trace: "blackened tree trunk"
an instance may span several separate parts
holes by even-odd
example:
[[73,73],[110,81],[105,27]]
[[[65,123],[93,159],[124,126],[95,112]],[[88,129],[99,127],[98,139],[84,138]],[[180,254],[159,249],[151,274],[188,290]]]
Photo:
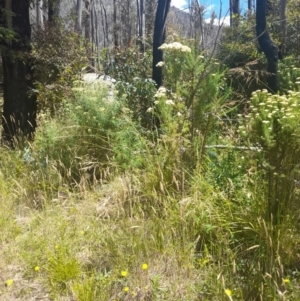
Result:
[[140,46],[140,50],[143,54],[145,50],[145,17],[144,4],[144,0],[136,0],[137,10],[137,29],[138,43]]
[[248,0],[248,11],[251,12],[252,12],[253,9],[252,0]]
[[32,138],[36,127],[36,108],[37,110],[36,96],[31,92],[32,86],[32,70],[29,56],[30,48],[31,28],[29,18],[29,0],[1,0],[1,15],[2,27],[15,31],[15,38],[3,45],[2,58],[4,93],[4,100],[2,120],[3,128],[2,139],[4,143],[8,143],[13,147],[15,139],[21,136]]
[[230,0],[230,25],[231,27],[236,26],[239,24],[240,14],[240,1],[238,0]]
[[59,17],[60,4],[60,0],[49,0],[48,3],[48,22],[54,24],[55,22]]
[[118,52],[119,48],[119,28],[117,20],[117,7],[116,0],[113,0],[113,27],[114,45],[114,49],[115,55]]
[[267,59],[267,71],[269,72],[268,81],[268,87],[271,92],[275,93],[279,90],[278,67],[278,49],[276,45],[272,41],[270,37],[267,29],[266,18],[266,8],[267,0],[256,0],[256,32],[259,44]]
[[152,75],[152,79],[156,82],[158,89],[162,84],[162,68],[160,68],[156,67],[157,63],[161,61],[163,61],[163,53],[162,51],[158,49],[164,42],[165,41],[166,27],[166,23],[167,17],[170,7],[171,0],[159,0],[156,12],[155,24],[154,25],[153,48],[153,56]]
[[280,0],[280,13],[281,31],[281,50],[282,58],[286,53],[287,35],[287,27],[286,16],[286,12],[287,0]]

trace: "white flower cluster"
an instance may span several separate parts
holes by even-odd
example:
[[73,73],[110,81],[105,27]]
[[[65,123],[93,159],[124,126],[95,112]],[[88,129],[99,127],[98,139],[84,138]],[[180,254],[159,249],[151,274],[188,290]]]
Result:
[[191,52],[191,48],[187,46],[180,44],[182,43],[176,42],[172,42],[174,43],[167,44],[165,43],[161,45],[158,49],[163,50],[177,51],[180,52],[185,53],[189,53]]
[[160,67],[160,68],[164,66],[164,62],[162,61],[158,62],[156,65],[156,67]]
[[158,98],[166,96],[167,89],[165,87],[161,86],[157,91],[154,96],[156,98]]
[[[250,113],[245,116],[245,118],[252,122],[257,121],[261,122],[268,130],[272,130],[274,121],[275,120],[280,123],[283,129],[292,125],[290,124],[297,121],[299,117],[297,113],[300,107],[300,92],[288,91],[288,95],[273,95],[265,89],[259,90],[252,93],[251,103],[250,107]],[[242,134],[246,134],[247,130],[245,126],[239,126],[239,129]],[[250,124],[247,125],[251,126]]]

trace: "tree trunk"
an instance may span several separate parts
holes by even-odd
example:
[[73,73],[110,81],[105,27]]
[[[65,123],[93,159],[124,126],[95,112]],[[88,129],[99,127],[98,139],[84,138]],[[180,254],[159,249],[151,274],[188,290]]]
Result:
[[278,49],[276,45],[271,40],[267,29],[266,18],[266,6],[267,0],[257,0],[256,5],[256,32],[259,44],[267,59],[268,66],[267,70],[270,74],[268,77],[268,86],[271,92],[275,93],[279,90],[278,67]]
[[82,34],[82,6],[83,0],[77,0],[76,11],[76,21],[75,30],[80,34]]
[[36,111],[37,107],[35,95],[31,93],[32,83],[32,72],[29,55],[30,47],[31,30],[29,18],[29,0],[5,0],[0,2],[2,4],[1,11],[1,19],[5,28],[13,30],[16,34],[14,38],[4,46],[2,53],[3,79],[4,81],[4,100],[2,120],[3,124],[3,132],[2,139],[4,143],[9,143],[12,147],[18,137],[22,137],[32,138],[36,127]]
[[287,0],[280,0],[280,11],[281,29],[281,52],[282,58],[286,53],[287,35],[286,17],[286,10]]
[[37,27],[41,29],[45,28],[44,27],[43,12],[43,0],[36,0],[36,4],[35,2],[36,8],[36,13]]
[[59,18],[60,4],[60,0],[49,0],[48,3],[48,22],[54,24],[56,20],[57,19]]
[[144,4],[144,0],[136,0],[137,8],[137,17],[138,21],[137,23],[138,43],[140,46],[140,51],[143,53],[145,49],[145,43],[144,39],[145,31],[145,21]]
[[248,0],[248,11],[251,12],[252,12],[253,8],[252,0]]
[[154,0],[146,0],[145,7],[145,32],[146,36],[152,36],[153,34],[154,14],[155,16],[156,1]]
[[239,24],[240,10],[240,1],[238,0],[230,0],[230,25],[231,27],[236,26]]
[[162,84],[162,68],[160,68],[156,67],[157,63],[161,61],[163,61],[163,53],[161,50],[157,49],[163,44],[165,40],[166,28],[166,24],[167,16],[169,11],[171,0],[159,0],[156,12],[155,24],[154,24],[153,47],[153,55],[152,74],[152,78],[156,83],[158,89]]
[[117,21],[117,9],[116,0],[113,0],[113,26],[114,44],[114,52],[117,53],[119,48],[119,38],[118,34],[119,28]]

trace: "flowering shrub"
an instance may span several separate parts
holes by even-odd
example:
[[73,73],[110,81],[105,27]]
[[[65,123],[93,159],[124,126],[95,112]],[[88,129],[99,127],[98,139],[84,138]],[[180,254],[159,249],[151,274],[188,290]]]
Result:
[[300,116],[300,92],[289,91],[287,95],[272,95],[266,90],[254,92],[251,99],[250,111],[243,120],[243,124],[239,126],[240,134],[247,140],[261,149],[257,154],[257,158],[263,178],[267,187],[269,203],[266,214],[276,223],[282,222],[282,218],[286,212],[292,212],[296,206],[295,199],[296,188],[295,184],[298,180],[300,175],[298,166],[300,157],[300,143],[298,138],[300,133],[298,123]]
[[167,43],[162,44],[159,48],[161,50],[166,50],[182,53],[191,53],[191,48],[187,46],[180,44],[182,43],[176,42],[172,42],[174,43],[166,44]]

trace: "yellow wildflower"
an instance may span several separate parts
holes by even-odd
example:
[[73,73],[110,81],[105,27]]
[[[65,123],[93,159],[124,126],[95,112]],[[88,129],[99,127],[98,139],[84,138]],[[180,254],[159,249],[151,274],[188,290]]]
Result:
[[35,266],[34,270],[37,272],[41,269],[40,268],[39,266]]
[[229,289],[225,289],[225,292],[227,296],[231,297],[232,295],[232,291]]
[[12,285],[13,283],[13,279],[9,279],[6,281],[6,285],[7,287]]
[[290,279],[286,278],[282,280],[284,281],[283,282],[286,284],[290,283]]
[[128,292],[129,291],[129,287],[127,286],[125,287],[124,288],[124,292]]
[[122,270],[121,272],[121,276],[124,277],[126,277],[128,274],[126,270]]
[[145,270],[149,269],[148,268],[148,264],[147,263],[143,263],[142,265],[142,269]]

